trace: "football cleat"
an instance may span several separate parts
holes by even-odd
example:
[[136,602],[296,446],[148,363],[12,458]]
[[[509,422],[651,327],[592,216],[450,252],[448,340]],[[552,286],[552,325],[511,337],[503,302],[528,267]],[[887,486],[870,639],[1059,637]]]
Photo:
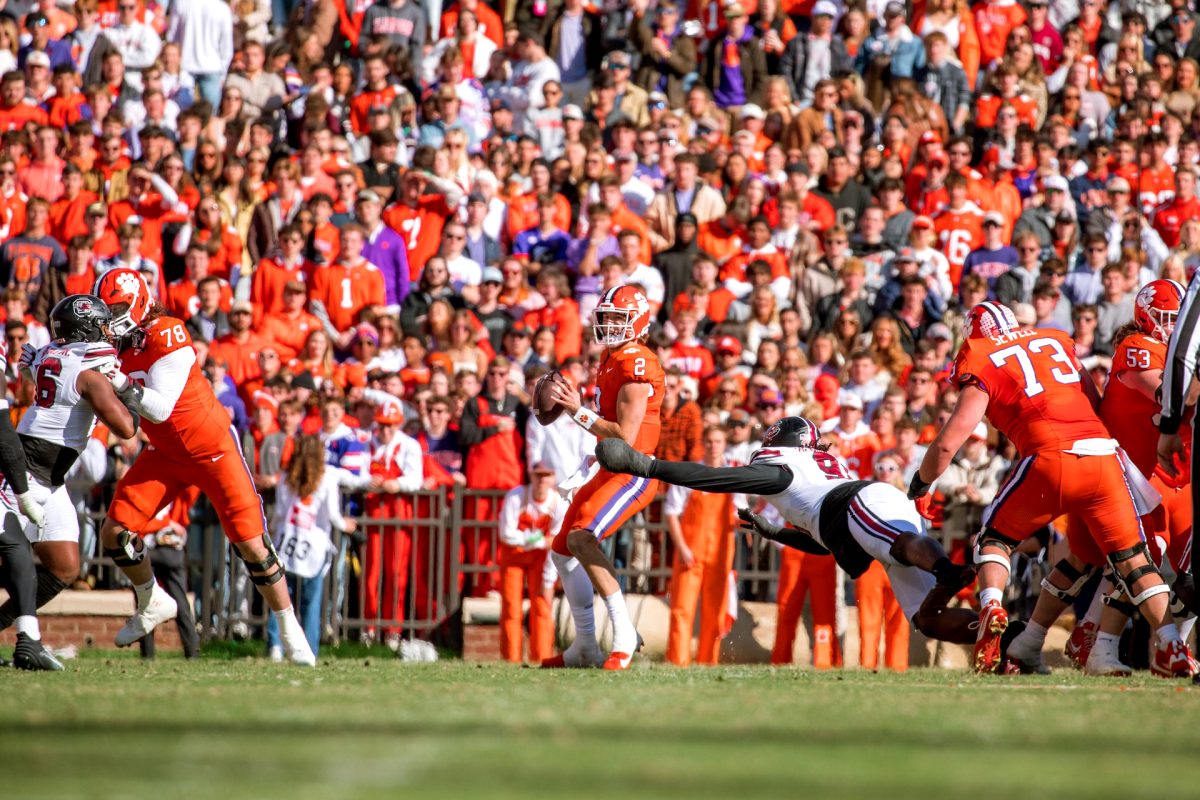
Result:
[[1115,653],[1107,652],[1096,649],[1092,649],[1083,667],[1084,672],[1088,675],[1106,677],[1129,677],[1132,673],[1132,669],[1127,665],[1121,662]]
[[603,670],[616,671],[627,670],[631,665],[633,654],[641,650],[644,643],[642,636],[638,633],[636,645],[633,649],[633,653],[627,653],[615,650],[608,655],[602,666]]
[[12,665],[18,669],[34,671],[64,671],[64,666],[43,644],[40,640],[35,640],[22,633],[18,633],[12,660]]
[[1195,674],[1193,666],[1194,662],[1185,644],[1180,640],[1175,640],[1164,645],[1157,645],[1154,650],[1153,658],[1151,662],[1151,673],[1166,678],[1190,678]]
[[593,668],[601,666],[605,659],[597,644],[593,641],[588,643],[577,637],[567,649],[542,661],[541,668],[546,669],[577,668]]
[[1085,669],[1091,652],[1096,640],[1097,627],[1094,623],[1085,620],[1077,624],[1072,631],[1071,635],[1064,649],[1064,654],[1076,669]]
[[[1026,623],[1020,620],[1011,621],[1000,638],[1000,656],[1001,664],[1000,673],[1006,675],[1051,674],[1051,670],[1043,662],[1041,652],[1029,652],[1021,649],[1016,640],[1025,629]],[[1016,648],[1012,646],[1018,644]]]
[[125,624],[116,634],[115,642],[118,647],[126,647],[141,639],[150,633],[159,625],[176,617],[178,610],[177,603],[159,584],[155,583],[151,597],[145,608],[140,610],[127,620]]
[[283,659],[283,648],[277,645],[269,647],[268,656],[269,661],[273,663],[282,663]]
[[1009,624],[1008,614],[999,602],[993,601],[983,607],[980,612],[977,640],[974,646],[972,662],[976,673],[995,673],[1001,661],[1001,638]]
[[316,662],[316,657],[306,639],[301,637],[298,640],[290,642],[285,639],[283,647],[286,659],[297,665],[304,666],[315,666]]

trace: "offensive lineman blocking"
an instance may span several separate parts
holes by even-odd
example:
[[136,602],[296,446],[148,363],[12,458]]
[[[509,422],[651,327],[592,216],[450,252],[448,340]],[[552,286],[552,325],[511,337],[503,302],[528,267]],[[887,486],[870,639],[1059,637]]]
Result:
[[298,664],[312,666],[316,660],[296,616],[283,579],[285,574],[270,540],[261,502],[241,452],[237,435],[199,368],[191,339],[182,321],[163,315],[161,308],[153,306],[150,292],[139,272],[129,269],[114,269],[101,276],[94,293],[110,307],[113,317],[109,329],[121,359],[106,374],[122,400],[140,414],[150,443],[119,482],[100,534],[104,550],[133,582],[137,598],[137,611],[117,634],[117,646],[128,646],[176,615],[176,604],[155,580],[138,532],[186,486],[197,485],[214,506],[224,531],[248,569],[250,578],[278,620],[285,657]]

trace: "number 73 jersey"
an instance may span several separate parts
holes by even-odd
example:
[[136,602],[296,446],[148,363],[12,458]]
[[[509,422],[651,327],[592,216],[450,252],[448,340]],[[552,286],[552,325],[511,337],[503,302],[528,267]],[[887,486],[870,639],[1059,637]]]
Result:
[[977,386],[989,396],[987,416],[995,427],[1011,440],[1023,456],[1046,450],[1070,450],[1075,440],[1112,438],[1096,414],[1082,388],[1081,366],[1074,354],[1074,341],[1062,331],[1036,329],[965,340],[955,360],[951,380],[956,387]]

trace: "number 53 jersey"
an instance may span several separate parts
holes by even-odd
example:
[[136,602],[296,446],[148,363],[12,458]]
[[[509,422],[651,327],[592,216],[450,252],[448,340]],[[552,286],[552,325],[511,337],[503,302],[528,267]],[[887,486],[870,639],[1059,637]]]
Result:
[[1079,440],[1112,438],[1082,390],[1081,366],[1074,353],[1074,341],[1063,332],[1047,329],[1035,329],[964,341],[953,366],[951,381],[959,389],[974,385],[989,396],[987,416],[995,427],[1012,441],[1021,455],[1026,456],[1042,451],[1067,451]]

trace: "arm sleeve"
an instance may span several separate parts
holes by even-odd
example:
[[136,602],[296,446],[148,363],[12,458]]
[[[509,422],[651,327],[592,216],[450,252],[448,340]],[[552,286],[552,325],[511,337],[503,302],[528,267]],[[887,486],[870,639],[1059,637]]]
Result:
[[168,354],[159,359],[153,364],[148,372],[145,384],[135,396],[133,407],[142,416],[154,423],[164,422],[172,413],[188,379],[191,368],[196,361],[196,352],[190,347],[183,347]]
[[398,480],[401,492],[410,493],[421,489],[424,481],[423,468],[423,460],[419,444],[414,440],[410,439],[400,447],[400,464],[403,474]]
[[1194,277],[1185,294],[1174,331],[1170,341],[1163,377],[1160,431],[1169,434],[1177,433],[1181,424],[1188,389],[1196,370],[1197,349],[1200,345],[1200,278]]
[[715,468],[696,463],[655,460],[652,464],[649,477],[656,478],[678,486],[725,494],[744,493],[769,496],[781,493],[792,483],[792,473],[787,467],[771,464],[754,464],[738,467]]
[[0,472],[12,487],[15,493],[19,495],[28,492],[28,484],[26,474],[27,466],[24,452],[19,438],[13,426],[7,410],[7,402],[0,416]]
[[830,555],[830,551],[822,546],[806,532],[795,528],[781,528],[772,538],[779,543],[787,547],[806,553],[816,555]]

